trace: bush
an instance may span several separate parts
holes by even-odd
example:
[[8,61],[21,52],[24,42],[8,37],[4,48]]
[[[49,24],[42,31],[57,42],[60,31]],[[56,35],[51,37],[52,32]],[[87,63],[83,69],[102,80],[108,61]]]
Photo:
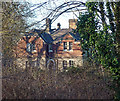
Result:
[[70,73],[81,73],[82,71],[83,70],[77,67],[70,67],[66,69],[65,72]]

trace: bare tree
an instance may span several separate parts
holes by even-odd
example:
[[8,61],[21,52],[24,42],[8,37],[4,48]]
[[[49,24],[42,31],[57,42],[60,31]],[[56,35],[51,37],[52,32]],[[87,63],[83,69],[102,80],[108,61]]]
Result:
[[27,25],[25,18],[31,17],[32,15],[32,13],[26,14],[24,13],[28,11],[29,11],[30,7],[29,9],[30,4],[28,3],[24,3],[22,4],[18,2],[2,2],[2,7],[3,11],[2,16],[2,32],[1,30],[2,34],[2,45],[3,61],[4,66],[6,63],[10,63],[10,61],[12,61],[14,51],[13,49],[17,43],[17,42],[20,38],[21,34],[21,32],[25,32],[26,29],[25,28]]
[[[42,6],[39,6],[32,10],[33,12],[33,10],[36,11],[37,9],[41,12],[43,12],[40,10],[42,10],[47,13],[43,14],[43,13],[39,13],[45,17],[42,17],[39,21],[31,22],[33,23],[25,28],[29,28],[37,25],[39,25],[39,28],[41,28],[45,27],[46,24],[45,23],[46,18],[50,18],[51,19],[51,23],[52,23],[59,17],[63,14],[67,13],[71,13],[71,12],[77,17],[78,17],[75,12],[79,12],[78,13],[84,10],[86,10],[85,5],[86,4],[80,1],[75,1],[63,2],[59,4],[55,3],[54,1],[56,0],[53,0],[53,2],[49,1],[50,2],[44,2],[40,5]],[[51,3],[55,5],[56,6],[52,7],[50,5]]]

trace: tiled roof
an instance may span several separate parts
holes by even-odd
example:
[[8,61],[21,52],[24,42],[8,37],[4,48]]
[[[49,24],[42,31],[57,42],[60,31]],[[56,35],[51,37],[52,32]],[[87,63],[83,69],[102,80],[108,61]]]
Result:
[[51,35],[54,41],[57,37],[59,37],[73,30],[69,29],[60,29],[58,30],[57,30],[52,33],[51,34]]
[[80,37],[78,33],[74,34],[71,32],[69,32],[72,36],[75,40],[76,38],[76,41],[80,40]]
[[[37,33],[38,33],[41,38],[47,43],[53,43],[51,42],[57,43],[61,41],[59,40],[63,40],[62,39],[66,34],[70,34],[75,40],[76,38],[76,41],[80,40],[79,34],[74,34],[72,33],[72,29],[63,29],[55,30],[50,33],[45,32],[44,31],[45,30],[41,30],[34,29],[33,33],[29,33],[30,36],[33,36],[35,31]],[[41,34],[42,31],[43,31],[43,33]]]
[[50,34],[49,34],[45,32],[44,31],[41,35],[41,30],[39,30],[35,29],[34,32],[37,32],[43,40],[47,43],[52,43],[53,41],[53,40]]
[[51,33],[51,35],[54,41],[54,43],[58,43],[65,35],[69,33],[75,40],[76,38],[76,41],[80,40],[80,38],[78,34],[74,34],[72,33],[72,29],[60,29],[55,31],[53,32],[55,33]]
[[45,32],[41,34],[40,33],[41,38],[47,43],[52,43],[53,41],[53,40],[50,34],[49,34]]

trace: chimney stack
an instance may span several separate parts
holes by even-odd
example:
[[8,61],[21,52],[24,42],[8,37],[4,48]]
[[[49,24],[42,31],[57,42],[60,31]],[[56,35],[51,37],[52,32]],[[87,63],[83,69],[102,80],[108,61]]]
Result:
[[77,24],[76,26],[77,22],[77,19],[69,19],[69,29],[76,29],[77,28]]
[[46,28],[47,26],[46,31],[49,32],[51,31],[51,22],[50,18],[47,18],[46,21]]

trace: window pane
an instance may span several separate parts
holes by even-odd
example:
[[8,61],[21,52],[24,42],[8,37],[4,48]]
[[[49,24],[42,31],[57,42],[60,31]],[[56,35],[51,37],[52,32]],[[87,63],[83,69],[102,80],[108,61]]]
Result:
[[26,49],[29,53],[30,51],[31,46],[30,43],[27,43],[27,49]]
[[67,42],[64,42],[64,50],[67,50]]
[[67,67],[67,61],[64,60],[63,63],[63,69],[66,69]]
[[35,43],[34,44],[30,43],[27,43],[27,49],[25,49],[29,52],[35,51],[36,50]]
[[36,44],[32,44],[32,51],[36,50],[35,45]]
[[52,50],[52,44],[49,44],[49,50]]
[[72,42],[69,42],[69,50],[72,50]]
[[75,63],[71,60],[69,60],[69,67],[72,67],[74,64]]

